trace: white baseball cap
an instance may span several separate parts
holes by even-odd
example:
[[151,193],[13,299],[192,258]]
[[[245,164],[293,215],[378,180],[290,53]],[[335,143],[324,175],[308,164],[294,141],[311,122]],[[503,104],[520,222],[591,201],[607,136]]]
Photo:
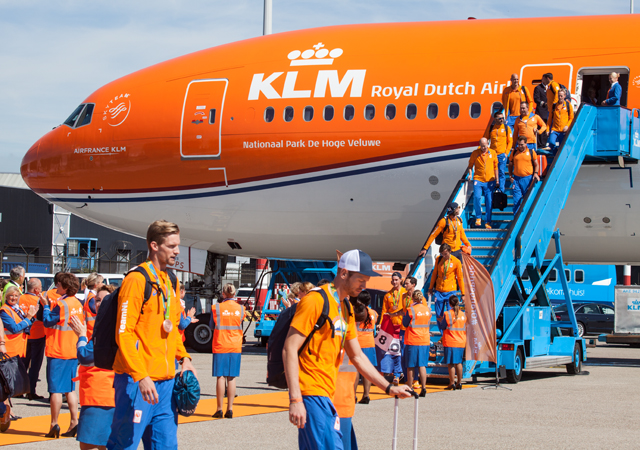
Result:
[[371,257],[367,254],[357,249],[353,249],[343,254],[338,263],[338,268],[345,269],[349,271],[360,273],[367,276],[376,277],[383,275],[373,271]]

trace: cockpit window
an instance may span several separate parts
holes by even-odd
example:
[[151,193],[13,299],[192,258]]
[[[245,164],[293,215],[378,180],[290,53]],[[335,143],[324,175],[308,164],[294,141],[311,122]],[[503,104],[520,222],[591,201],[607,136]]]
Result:
[[83,110],[85,105],[81,103],[67,119],[63,124],[73,128],[74,127],[77,120]]
[[73,128],[75,128],[90,124],[91,123],[92,115],[94,108],[94,104],[80,104],[68,118],[63,124]]

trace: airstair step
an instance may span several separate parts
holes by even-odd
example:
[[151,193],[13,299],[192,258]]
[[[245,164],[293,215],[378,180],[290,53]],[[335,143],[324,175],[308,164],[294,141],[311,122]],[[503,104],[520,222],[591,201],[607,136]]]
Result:
[[471,240],[485,241],[502,240],[500,241],[504,240],[504,237],[467,237]]
[[474,246],[472,247],[474,251],[477,250],[499,250],[500,247],[498,246]]
[[448,379],[449,378],[448,374],[440,374],[428,373],[427,376],[427,378],[444,378]]

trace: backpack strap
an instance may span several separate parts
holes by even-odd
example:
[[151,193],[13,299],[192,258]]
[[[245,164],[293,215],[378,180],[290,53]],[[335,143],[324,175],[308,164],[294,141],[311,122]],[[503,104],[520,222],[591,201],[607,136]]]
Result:
[[[331,334],[332,340],[335,336],[335,328],[333,323],[329,316],[330,306],[328,297],[324,289],[320,288],[318,291],[321,295],[323,299],[323,307],[322,312],[313,328],[307,337],[298,351],[298,355],[301,355],[305,347],[307,347],[309,343],[315,332],[321,328],[326,323],[328,323],[331,329]],[[309,347],[308,351],[311,356],[311,351]]]
[[[143,269],[139,266],[138,266],[133,269],[127,274],[135,272],[141,273],[145,278],[146,282],[145,287],[143,302],[141,306],[140,315],[144,314],[143,310],[145,305],[149,300],[152,294],[152,288],[156,287],[155,288],[160,294],[162,291],[159,285],[149,277],[147,271]],[[177,275],[172,270],[167,270],[167,273],[171,281],[174,292],[176,292],[177,288]]]

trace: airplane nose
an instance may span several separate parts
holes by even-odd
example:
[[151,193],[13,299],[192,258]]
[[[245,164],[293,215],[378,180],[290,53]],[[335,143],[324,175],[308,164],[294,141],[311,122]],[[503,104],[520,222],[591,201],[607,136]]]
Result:
[[28,186],[33,189],[33,184],[38,174],[38,154],[42,139],[39,139],[36,143],[32,145],[23,158],[21,165],[21,174],[23,179]]

